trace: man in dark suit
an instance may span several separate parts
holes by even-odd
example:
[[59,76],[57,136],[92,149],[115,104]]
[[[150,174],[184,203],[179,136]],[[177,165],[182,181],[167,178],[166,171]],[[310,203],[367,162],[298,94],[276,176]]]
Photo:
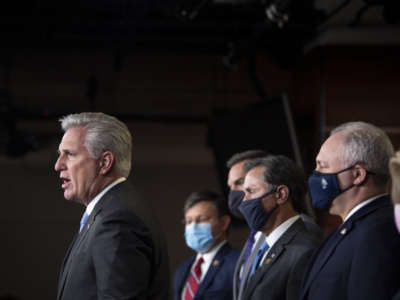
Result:
[[115,118],[101,113],[82,113],[65,116],[60,122],[65,133],[59,146],[59,156],[54,169],[59,172],[65,199],[83,204],[86,206],[80,229],[69,249],[64,260],[60,274],[57,300],[96,299],[169,299],[169,275],[166,248],[163,237],[156,222],[126,180],[131,169],[131,136],[126,125]]
[[[240,211],[239,206],[244,196],[243,187],[246,172],[244,168],[245,162],[251,159],[259,158],[267,156],[266,152],[262,150],[249,150],[235,154],[227,161],[226,165],[229,170],[228,174],[227,183],[229,188],[228,201],[230,211],[233,216],[243,221],[244,217]],[[241,299],[242,292],[250,270],[255,254],[263,242],[264,238],[263,233],[251,230],[238,259],[234,272],[233,279],[233,300],[237,300]]]
[[[248,150],[246,151],[234,154],[227,162],[226,165],[229,170],[228,175],[227,184],[230,190],[228,195],[229,201],[228,201],[230,210],[233,216],[241,219],[245,219],[239,209],[239,206],[244,196],[243,186],[246,173],[244,166],[247,161],[253,159],[266,157],[268,154],[262,150]],[[238,300],[242,299],[243,291],[255,257],[258,250],[264,242],[265,238],[264,234],[260,231],[256,232],[251,230],[248,238],[242,250],[235,268],[233,283],[233,300]],[[322,233],[319,227],[315,224],[314,220],[305,213],[305,212],[313,214],[307,201],[302,209],[302,214],[300,215],[308,229],[317,233],[322,237]]]
[[210,191],[194,192],[185,200],[184,211],[185,237],[187,245],[197,253],[186,260],[176,269],[174,277],[174,300],[232,300],[232,280],[235,265],[240,252],[231,248],[227,241],[227,234],[230,223],[230,219],[225,200],[219,195]]
[[258,231],[262,231],[265,236],[263,244],[257,252],[250,270],[250,274],[246,282],[241,299],[250,300],[262,299],[267,300],[295,300],[299,297],[302,278],[310,256],[321,241],[321,233],[308,230],[299,213],[302,209],[307,189],[304,173],[293,161],[284,156],[270,155],[264,158],[251,160],[245,163],[246,176],[244,183],[245,196],[240,206],[242,212],[251,229]]
[[301,300],[359,299],[366,300],[391,299],[399,287],[400,269],[400,237],[395,228],[393,216],[393,207],[387,192],[389,177],[388,161],[393,154],[393,147],[387,135],[380,129],[370,124],[362,122],[350,122],[342,125],[333,130],[330,136],[323,144],[316,159],[316,169],[309,179],[310,192],[314,206],[341,217],[343,221],[342,225],[327,238],[315,254],[309,267],[303,284],[301,296]]

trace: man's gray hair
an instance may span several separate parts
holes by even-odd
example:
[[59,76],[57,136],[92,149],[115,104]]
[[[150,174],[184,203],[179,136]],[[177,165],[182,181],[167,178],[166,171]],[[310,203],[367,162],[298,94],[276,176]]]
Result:
[[345,133],[345,140],[340,155],[342,158],[343,167],[349,167],[359,163],[364,165],[367,170],[381,178],[383,183],[387,183],[390,178],[389,167],[388,168],[390,158],[394,155],[394,148],[387,134],[381,129],[369,123],[359,121],[345,123],[335,128],[331,131],[331,135],[341,132]]
[[90,155],[94,158],[99,158],[102,153],[106,151],[113,153],[115,160],[115,172],[121,176],[128,177],[131,167],[132,140],[131,135],[127,126],[116,118],[99,112],[83,112],[85,113],[71,114],[60,119],[61,126],[65,133],[70,128],[87,128],[87,133],[85,141],[85,145]]

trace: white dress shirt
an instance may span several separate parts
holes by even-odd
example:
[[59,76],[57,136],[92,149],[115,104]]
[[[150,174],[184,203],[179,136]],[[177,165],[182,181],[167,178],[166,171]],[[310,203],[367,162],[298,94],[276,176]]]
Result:
[[381,194],[368,199],[362,202],[356,206],[348,213],[343,222],[343,223],[347,220],[354,214],[363,207],[377,199],[383,196],[387,195],[387,193],[383,193],[385,194]]

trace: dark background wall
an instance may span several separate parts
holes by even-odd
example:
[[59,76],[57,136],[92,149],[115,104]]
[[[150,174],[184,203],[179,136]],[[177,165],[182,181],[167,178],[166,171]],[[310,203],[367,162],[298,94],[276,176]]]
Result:
[[[251,52],[245,49],[230,68],[222,62],[228,51],[228,40],[245,40],[250,28],[243,25],[242,32],[238,21],[230,30],[199,17],[199,22],[164,23],[165,35],[156,25],[146,34],[137,30],[139,38],[128,27],[107,27],[97,19],[97,31],[90,31],[87,23],[77,22],[74,27],[69,19],[34,22],[36,14],[43,16],[46,1],[36,1],[43,4],[28,18],[2,17],[2,36],[7,43],[0,49],[0,158],[2,197],[0,216],[0,295],[12,294],[22,299],[55,299],[59,267],[67,248],[77,230],[83,207],[64,200],[54,165],[61,135],[57,118],[67,113],[94,110],[116,115],[126,121],[133,135],[133,169],[129,179],[151,205],[165,230],[170,258],[171,274],[180,261],[192,252],[184,245],[182,219],[182,202],[191,192],[206,188],[224,192],[215,158],[208,136],[208,126],[216,111],[233,109],[242,110],[247,106],[286,93],[290,104],[305,172],[310,173],[314,167],[314,158],[323,139],[331,128],[345,121],[364,120],[383,127],[390,135],[397,149],[400,145],[400,121],[398,117],[400,88],[398,83],[400,62],[399,55],[398,27],[387,26],[335,29],[322,33],[301,45],[301,52],[288,53],[286,38],[276,38],[276,31],[249,41]],[[271,139],[275,124],[266,118],[265,124],[253,133],[256,138],[275,145],[281,143],[279,138]],[[246,226],[236,226],[231,231],[230,242],[240,248],[249,232]],[[317,220],[327,234],[337,224],[337,219],[319,214]],[[274,37],[275,46],[259,43],[268,39]],[[110,37],[114,32],[120,34],[117,40]],[[239,20],[248,22],[249,16],[242,16]],[[238,144],[245,138],[238,133]],[[184,30],[176,24],[186,24]],[[114,13],[113,20],[122,15]]]

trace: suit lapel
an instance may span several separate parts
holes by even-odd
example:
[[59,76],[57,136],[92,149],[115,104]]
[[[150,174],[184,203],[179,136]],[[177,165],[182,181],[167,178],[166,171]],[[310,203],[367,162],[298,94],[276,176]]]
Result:
[[311,284],[328,261],[335,251],[335,250],[340,243],[347,235],[352,229],[354,225],[354,223],[368,215],[373,212],[377,209],[386,205],[390,205],[390,198],[387,196],[383,196],[362,208],[353,215],[330,235],[321,246],[311,262],[309,271],[305,285],[303,289],[303,294],[307,291]]
[[299,220],[295,221],[270,249],[261,266],[256,270],[251,278],[252,279],[248,281],[248,285],[245,290],[251,293],[254,289],[263,278],[264,276],[275,263],[284,252],[286,249],[286,245],[291,242],[296,235],[300,230],[305,229],[305,225],[301,219],[297,219]]
[[205,276],[201,282],[196,293],[195,298],[197,298],[204,293],[212,282],[219,270],[223,265],[224,261],[224,258],[226,254],[232,248],[227,243],[221,247],[215,256]]
[[178,295],[180,300],[181,298],[182,293],[187,281],[189,274],[189,273],[194,262],[196,257],[196,255],[193,255],[186,263],[183,267],[180,276],[180,281],[178,287],[178,291],[179,291]]
[[249,241],[247,241],[242,249],[242,250],[239,257],[235,267],[234,273],[233,288],[233,294],[234,300],[236,300],[238,297],[239,290],[240,284],[240,272],[243,262],[247,246],[248,242]]
[[62,290],[63,290],[67,274],[68,274],[69,268],[66,268],[69,266],[68,263],[69,258],[72,250],[73,249],[77,239],[79,235],[79,233],[76,233],[68,249],[63,261],[60,273],[58,287],[57,299],[59,299],[61,298]]
[[262,235],[257,241],[253,250],[252,251],[250,256],[243,267],[242,279],[240,282],[238,299],[241,299],[242,297],[243,292],[247,284],[247,282],[249,278],[249,274],[251,270],[253,262],[257,254],[257,251],[265,241],[266,237],[263,233]]
[[88,233],[98,214],[101,210],[101,206],[99,208],[93,211],[89,217],[85,225],[82,229],[82,231],[76,234],[68,250],[63,262],[58,289],[58,295],[57,299],[60,299],[70,270],[72,261],[77,251],[82,243],[87,237]]
[[341,241],[345,236],[346,231],[339,227],[335,232],[331,234],[327,241],[323,244],[321,249],[318,253],[310,270],[306,284],[305,289],[306,290],[314,280],[320,271],[327,262],[334,252],[336,248]]

